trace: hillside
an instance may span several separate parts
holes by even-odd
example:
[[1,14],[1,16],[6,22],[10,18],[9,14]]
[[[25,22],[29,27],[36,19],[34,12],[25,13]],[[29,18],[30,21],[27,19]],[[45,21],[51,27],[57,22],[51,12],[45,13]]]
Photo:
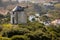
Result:
[[[19,3],[14,1],[15,2],[3,2],[0,0],[0,5],[1,3],[0,8],[0,40],[60,40],[60,3],[51,3],[52,4],[54,5],[50,5],[50,2],[51,1],[53,1],[51,0],[50,1],[48,0],[45,1],[49,1],[49,3],[45,3],[47,5],[44,5],[44,3],[42,5],[40,2],[43,2],[46,0],[38,0],[39,1],[35,0],[30,0],[26,2],[27,1],[23,1]],[[10,13],[12,10],[13,9],[17,6],[18,7],[19,6],[20,8],[20,6],[24,8],[25,8],[23,12],[26,12],[24,13],[23,14],[27,13],[25,14],[27,14],[27,23],[25,24],[12,24],[10,23],[11,19],[11,15]],[[32,14],[34,18],[32,20],[33,20],[32,23],[29,19],[29,18]],[[17,16],[19,15],[16,15],[16,13],[14,16],[14,12],[13,15],[12,17],[15,18],[13,17],[18,18],[18,17],[15,16]],[[33,3],[29,1],[33,1],[37,2],[36,1],[40,3]],[[40,14],[38,16],[34,15],[36,14]],[[36,17],[37,21],[35,21],[34,17],[35,19]],[[19,18],[21,18],[20,15],[21,16],[20,14],[19,16]],[[24,18],[22,17],[24,20],[25,16],[24,15]],[[17,13],[21,14],[19,12],[21,11],[18,12]],[[15,12],[15,13],[17,12],[13,11]],[[14,19],[13,18],[13,20],[14,20]],[[16,20],[15,19],[15,21],[16,21]],[[50,24],[49,25],[49,23],[50,23]],[[55,24],[55,25],[54,26],[54,24]]]
[[22,1],[29,1],[33,3],[42,3],[47,2],[56,1],[60,2],[60,0],[0,0],[1,7],[4,3],[6,6],[7,2],[9,4],[13,4],[20,3]]

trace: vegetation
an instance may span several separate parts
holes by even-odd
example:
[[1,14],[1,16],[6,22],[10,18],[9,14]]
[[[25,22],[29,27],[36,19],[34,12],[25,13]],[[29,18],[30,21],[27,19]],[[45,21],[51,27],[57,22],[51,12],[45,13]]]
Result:
[[[6,37],[6,40],[60,40],[60,26],[56,26],[50,25],[51,26],[46,26],[43,24],[35,22],[31,23],[31,22],[27,24],[29,25],[20,25],[22,24],[16,25],[9,24],[5,24],[2,26],[3,28],[1,31],[0,33],[2,34],[0,34],[2,38],[3,37]],[[5,26],[4,27],[4,25],[5,25]],[[7,27],[7,25],[8,25],[8,26]],[[4,39],[5,38],[3,38],[3,39]]]
[[20,35],[21,36],[17,35],[15,36],[14,37],[13,35],[12,40],[28,40],[30,39],[26,36]]
[[[4,16],[2,15],[0,15],[0,40],[60,40],[60,25],[54,26],[55,25],[51,25],[47,26],[41,23],[37,22],[28,22],[25,26],[24,24],[20,24],[14,25],[10,24],[10,14],[8,14]],[[39,4],[31,4],[31,6],[29,2],[29,4],[31,7],[30,6],[27,10],[26,8],[26,14],[27,12],[30,16],[31,14],[34,15],[36,13],[40,13],[41,17],[39,18],[43,21],[46,21],[51,20],[51,21],[55,19],[60,18],[60,10],[56,9],[52,10],[48,10],[48,11],[45,9],[41,7],[44,7]],[[47,16],[43,14],[50,14],[52,16]],[[57,7],[57,5],[59,9],[59,6],[58,6],[59,4],[56,4],[56,8]],[[35,20],[34,18],[33,21]],[[44,10],[43,11],[43,9],[44,9]]]
[[0,40],[12,40],[10,38],[4,37],[0,37]]
[[60,9],[60,3],[54,5],[56,9],[57,8]]

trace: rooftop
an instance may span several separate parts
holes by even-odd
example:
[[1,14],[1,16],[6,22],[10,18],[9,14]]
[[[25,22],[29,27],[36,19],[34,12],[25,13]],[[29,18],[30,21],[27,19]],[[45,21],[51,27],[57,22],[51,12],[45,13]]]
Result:
[[24,7],[18,6],[17,6],[11,11],[24,11]]

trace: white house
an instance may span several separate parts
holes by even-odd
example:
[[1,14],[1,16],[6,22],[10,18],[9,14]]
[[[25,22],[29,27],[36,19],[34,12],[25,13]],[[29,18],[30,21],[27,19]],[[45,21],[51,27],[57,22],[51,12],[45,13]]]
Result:
[[30,15],[28,19],[29,19],[30,22],[39,21],[40,21],[39,16],[40,18],[40,15],[36,13],[35,15]]
[[32,23],[34,18],[35,20],[35,16],[34,15],[30,15],[28,19],[29,19],[30,23],[31,21]]
[[40,17],[40,14],[36,13],[35,15],[36,17]]

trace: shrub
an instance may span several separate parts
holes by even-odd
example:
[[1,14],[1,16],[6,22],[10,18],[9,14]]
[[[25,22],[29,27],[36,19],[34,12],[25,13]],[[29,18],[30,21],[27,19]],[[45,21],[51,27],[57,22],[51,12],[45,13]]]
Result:
[[6,29],[2,31],[2,36],[5,37],[11,37],[15,35],[24,35],[25,33],[29,33],[29,30],[25,28],[21,28],[17,27],[17,28]]
[[14,26],[11,24],[3,24],[1,25],[5,28],[10,28]]
[[1,25],[0,28],[0,33],[2,31],[3,27]]
[[31,39],[29,40],[50,40],[50,37],[49,36],[51,35],[47,34],[40,29],[39,30],[33,31],[32,31],[29,33],[24,35],[29,36],[27,37]]
[[28,40],[30,39],[26,36],[22,35],[18,35],[14,36],[10,39],[15,40]]
[[43,24],[36,22],[32,22],[28,23],[28,25],[29,26],[25,27],[31,31],[36,31],[38,29],[43,28],[44,24]]
[[[12,40],[59,40],[60,39],[60,26],[59,27],[55,27],[55,26],[45,26],[43,24],[40,24],[40,23],[34,23],[33,22],[28,24],[28,25],[18,25],[18,26],[14,25],[10,27],[9,25],[3,25],[4,27],[3,27],[3,30],[1,31],[3,37],[8,37],[11,38]],[[29,24],[30,24],[30,25]],[[19,35],[19,36],[18,36]],[[12,38],[11,37],[12,37]]]
[[12,40],[10,38],[2,37],[0,37],[0,40]]

